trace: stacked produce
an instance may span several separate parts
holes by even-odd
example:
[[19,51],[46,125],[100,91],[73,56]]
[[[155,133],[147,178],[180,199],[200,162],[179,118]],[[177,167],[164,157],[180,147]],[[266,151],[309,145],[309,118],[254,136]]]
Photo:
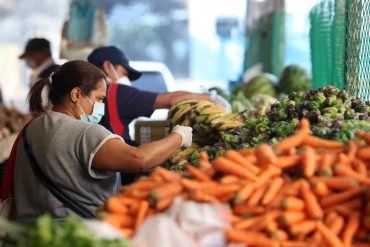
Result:
[[196,143],[215,143],[220,137],[222,132],[241,126],[243,120],[239,114],[228,114],[225,108],[205,100],[197,100],[192,99],[181,101],[172,106],[168,113],[168,117],[172,126],[178,125],[192,126],[194,136],[193,138]]
[[127,235],[133,235],[139,228],[145,218],[162,212],[170,207],[175,197],[179,196],[186,200],[211,203],[228,203],[231,208],[230,217],[231,227],[225,231],[228,241],[247,244],[249,246],[292,246],[296,247],[305,246],[370,246],[369,198],[370,178],[370,133],[358,132],[357,135],[362,141],[350,141],[344,144],[340,142],[322,139],[310,135],[309,121],[302,119],[299,130],[273,147],[267,144],[260,144],[257,148],[238,151],[230,150],[225,153],[225,157],[216,158],[211,164],[205,152],[201,154],[199,167],[187,166],[187,172],[182,174],[176,173],[160,168],[150,175],[125,188],[118,194],[109,199],[98,215]]
[[91,232],[90,232],[85,224],[82,220],[75,218],[67,218],[65,222],[57,221],[53,220],[50,216],[44,215],[37,219],[36,224],[29,224],[31,223],[24,224],[9,222],[3,219],[0,219],[0,227],[1,231],[7,234],[7,235],[1,244],[8,247],[48,247],[52,246],[57,247],[72,247],[70,246],[79,247],[133,247],[126,238],[119,238],[111,240],[98,238]]
[[278,89],[279,93],[290,94],[296,92],[304,91],[310,89],[312,85],[312,81],[309,75],[305,69],[297,65],[290,65],[285,67],[281,73],[279,80]]
[[254,146],[263,142],[275,142],[293,133],[297,127],[299,119],[306,118],[311,122],[313,135],[327,139],[346,141],[356,138],[354,134],[356,130],[361,130],[370,131],[370,102],[365,102],[360,99],[355,99],[348,96],[345,92],[333,87],[325,87],[317,90],[309,90],[296,93],[293,93],[288,97],[283,98],[271,106],[271,110],[265,116],[254,118],[248,118],[243,127],[237,128],[223,135],[223,140],[235,148],[241,148],[247,146]]
[[207,149],[212,157],[217,157],[222,155],[225,148],[220,145],[208,146],[211,144],[215,144],[221,137],[224,132],[243,125],[243,118],[240,114],[234,113],[230,114],[226,113],[226,109],[209,101],[203,100],[195,100],[187,100],[181,101],[173,106],[169,111],[168,117],[172,126],[179,125],[191,126],[193,129],[193,145],[188,148],[179,150],[166,162],[165,166],[170,169],[175,170],[183,170],[185,165],[190,161],[197,160],[199,154],[198,150],[202,149],[206,150]]
[[0,141],[4,139],[12,133],[16,133],[30,120],[30,116],[21,113],[17,110],[14,108],[9,108],[5,107],[1,102],[0,105]]

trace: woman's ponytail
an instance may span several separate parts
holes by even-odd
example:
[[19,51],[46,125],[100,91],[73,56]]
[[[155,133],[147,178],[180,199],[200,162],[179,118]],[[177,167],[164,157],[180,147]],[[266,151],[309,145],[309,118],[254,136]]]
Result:
[[34,113],[37,112],[44,112],[45,110],[43,106],[42,98],[42,94],[44,87],[50,83],[50,82],[49,78],[43,78],[38,81],[32,86],[28,95],[29,107],[30,112]]

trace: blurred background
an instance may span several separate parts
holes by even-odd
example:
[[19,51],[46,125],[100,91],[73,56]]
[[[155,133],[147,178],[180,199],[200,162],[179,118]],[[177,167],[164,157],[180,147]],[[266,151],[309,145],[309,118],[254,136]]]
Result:
[[[0,0],[0,83],[5,104],[13,104],[25,111],[24,100],[29,89],[30,72],[23,61],[18,59],[28,39],[35,37],[43,37],[50,40],[54,59],[59,63],[75,58],[86,59],[86,55],[95,47],[109,44],[116,45],[124,51],[130,60],[137,61],[159,62],[165,65],[174,77],[175,87],[170,90],[183,89],[197,91],[214,86],[228,90],[233,83],[240,83],[243,77],[252,75],[262,71],[271,73],[278,76],[285,65],[297,63],[311,72],[311,65],[309,35],[309,11],[319,0],[298,1],[294,0],[151,0],[75,0],[71,1],[61,0]],[[74,48],[67,44],[72,35],[61,31],[68,20],[85,17],[85,23],[80,25],[94,26],[88,45],[78,45]],[[251,75],[244,73],[249,70]]]

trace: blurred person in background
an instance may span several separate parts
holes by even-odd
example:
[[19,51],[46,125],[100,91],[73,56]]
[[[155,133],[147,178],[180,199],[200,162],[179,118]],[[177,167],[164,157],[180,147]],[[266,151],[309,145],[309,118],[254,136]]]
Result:
[[26,45],[24,52],[18,57],[25,60],[27,65],[32,71],[30,82],[30,86],[40,79],[47,78],[60,66],[55,63],[52,57],[50,46],[50,42],[43,38],[33,38],[29,40]]
[[141,116],[150,117],[155,109],[168,109],[173,105],[181,100],[192,99],[209,100],[226,108],[231,112],[231,107],[227,100],[218,95],[203,94],[199,94],[182,91],[171,92],[167,93],[158,93],[140,90],[131,86],[131,82],[140,78],[141,73],[130,66],[129,61],[121,50],[114,46],[96,48],[88,57],[88,61],[103,70],[107,77],[108,91],[106,99],[106,114],[102,119],[100,123],[105,127],[116,134],[122,136],[126,142],[131,145],[136,146],[137,144],[130,139],[129,130],[128,126],[132,120]]

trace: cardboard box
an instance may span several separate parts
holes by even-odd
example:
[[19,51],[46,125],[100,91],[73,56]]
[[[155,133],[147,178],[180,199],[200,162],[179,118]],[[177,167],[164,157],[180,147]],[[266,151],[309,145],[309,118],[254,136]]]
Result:
[[140,144],[142,144],[150,142],[161,139],[169,135],[170,127],[170,122],[166,120],[162,121],[137,121],[135,124],[135,141],[139,143]]

